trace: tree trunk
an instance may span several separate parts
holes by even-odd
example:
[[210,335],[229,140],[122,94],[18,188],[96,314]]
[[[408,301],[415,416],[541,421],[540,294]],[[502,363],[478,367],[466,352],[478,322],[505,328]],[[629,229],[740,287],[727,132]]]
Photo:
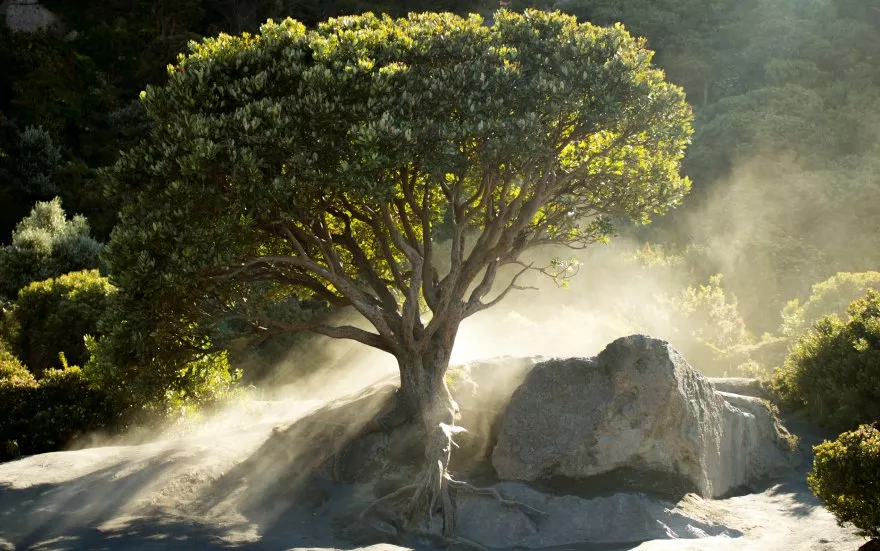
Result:
[[455,535],[455,495],[461,491],[490,498],[507,507],[515,507],[532,516],[545,514],[527,505],[506,499],[493,488],[482,489],[452,478],[448,472],[453,444],[454,427],[458,417],[458,407],[451,395],[445,378],[458,326],[457,322],[441,330],[421,353],[416,350],[398,357],[401,381],[395,416],[421,425],[424,433],[424,460],[421,472],[414,482],[379,499],[362,512],[362,516],[379,504],[397,503],[408,498],[399,509],[395,506],[393,516],[394,521],[404,520],[402,529],[407,532],[436,537],[448,543],[459,543],[465,541]]
[[443,533],[450,536],[454,529],[453,506],[447,485],[448,469],[451,453],[451,436],[447,427],[455,425],[458,409],[446,383],[445,379],[457,327],[439,332],[421,355],[415,353],[399,359],[401,382],[401,398],[412,413],[412,421],[420,423],[424,433],[425,455],[422,471],[405,514],[409,523],[414,524],[417,531],[436,532],[431,521],[439,513],[443,520]]

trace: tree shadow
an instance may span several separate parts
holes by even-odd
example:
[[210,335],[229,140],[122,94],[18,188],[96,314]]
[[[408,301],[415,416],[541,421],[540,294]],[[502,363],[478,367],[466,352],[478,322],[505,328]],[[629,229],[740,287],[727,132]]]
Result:
[[[174,464],[171,458],[161,459],[133,468],[131,461],[121,461],[75,479],[57,483],[46,483],[24,488],[16,488],[9,484],[0,485],[0,531],[18,549],[51,549],[56,550],[101,548],[97,543],[110,537],[100,529],[101,525],[118,517],[134,499]],[[150,537],[163,535],[165,531],[158,522]]]
[[[58,482],[42,483],[22,488],[10,483],[0,483],[0,548],[51,550],[112,549],[287,549],[293,547],[347,547],[335,534],[353,512],[375,499],[371,484],[359,484],[357,479],[366,475],[362,464],[355,469],[353,484],[335,484],[331,475],[332,459],[388,402],[396,386],[377,384],[358,394],[314,410],[289,425],[278,427],[242,461],[211,470],[212,452],[211,442],[171,441],[124,449],[119,457],[92,450],[100,460],[95,471]],[[385,450],[394,439],[387,435],[378,434],[366,440],[367,449],[356,451],[359,459],[369,456],[370,451]],[[20,466],[22,474],[39,467],[37,456],[23,459],[33,464]],[[53,468],[80,468],[77,464],[46,461]],[[337,473],[352,478],[345,464],[335,465]],[[189,477],[196,477],[198,483],[190,484]],[[214,476],[220,468],[226,471]]]
[[[287,545],[344,548],[349,545],[379,542],[354,541],[346,545],[337,534],[356,517],[357,513],[376,499],[374,485],[367,483],[375,472],[394,460],[394,449],[401,439],[395,434],[373,433],[363,438],[356,438],[368,423],[374,420],[393,395],[397,385],[380,383],[369,387],[360,393],[328,404],[285,426],[276,427],[268,439],[246,459],[227,472],[204,492],[195,505],[198,516],[207,518],[240,515],[255,526],[265,546],[276,543]],[[348,484],[336,483],[341,478]],[[348,455],[357,456],[346,461]]]

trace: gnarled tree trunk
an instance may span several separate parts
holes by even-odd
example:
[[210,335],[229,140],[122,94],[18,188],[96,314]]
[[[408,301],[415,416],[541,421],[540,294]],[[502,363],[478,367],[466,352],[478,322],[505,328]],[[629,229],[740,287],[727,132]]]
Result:
[[429,342],[421,354],[416,351],[399,358],[401,384],[400,397],[412,413],[412,420],[420,425],[424,432],[424,461],[421,474],[414,486],[412,496],[405,513],[408,522],[418,530],[430,531],[433,518],[439,513],[443,519],[443,532],[450,536],[454,529],[453,506],[448,487],[448,467],[452,448],[450,428],[455,425],[458,409],[445,380],[457,327],[456,323],[453,328],[440,332]]

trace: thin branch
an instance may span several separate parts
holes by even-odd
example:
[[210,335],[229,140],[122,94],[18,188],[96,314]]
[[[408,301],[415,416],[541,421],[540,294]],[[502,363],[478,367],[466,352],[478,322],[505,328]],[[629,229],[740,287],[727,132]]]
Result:
[[339,237],[339,242],[350,252],[354,264],[375,292],[386,310],[392,312],[397,312],[397,301],[388,289],[386,284],[378,274],[366,254],[353,236],[350,216],[344,212],[334,208],[327,208],[328,212],[342,221],[344,225],[344,231]]
[[533,264],[528,264],[515,274],[505,289],[495,298],[489,302],[485,303],[478,299],[469,302],[465,310],[466,317],[494,306],[503,300],[511,290],[539,290],[535,286],[521,286],[516,283],[522,275],[533,268]]

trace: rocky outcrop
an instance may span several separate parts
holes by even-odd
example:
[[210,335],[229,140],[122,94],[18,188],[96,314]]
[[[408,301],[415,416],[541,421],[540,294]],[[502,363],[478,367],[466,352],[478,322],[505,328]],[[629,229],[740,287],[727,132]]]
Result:
[[535,511],[518,509],[483,496],[467,496],[459,500],[456,518],[459,535],[490,548],[543,548],[587,542],[592,544],[633,543],[652,539],[691,538],[721,535],[735,537],[741,534],[709,520],[700,518],[669,503],[634,493],[620,493],[605,497],[586,499],[571,495],[559,496],[544,494],[522,483],[506,482],[494,487],[504,498],[531,506]]
[[768,388],[762,384],[760,380],[752,378],[726,377],[717,377],[719,378],[710,377],[709,380],[713,385],[717,391],[732,394],[754,397],[765,399],[769,399],[771,394]]
[[505,480],[582,479],[625,470],[676,478],[683,491],[694,491],[705,497],[720,497],[745,484],[786,471],[799,461],[785,432],[760,399],[732,399],[716,391],[711,382],[693,368],[667,342],[642,336],[629,336],[616,340],[595,358],[552,360],[536,365],[515,392],[506,411],[491,459],[499,477]]
[[42,6],[38,0],[7,0],[0,5],[0,13],[5,13],[6,19],[6,26],[14,31],[33,32],[52,28],[60,25],[60,21],[56,15]]

